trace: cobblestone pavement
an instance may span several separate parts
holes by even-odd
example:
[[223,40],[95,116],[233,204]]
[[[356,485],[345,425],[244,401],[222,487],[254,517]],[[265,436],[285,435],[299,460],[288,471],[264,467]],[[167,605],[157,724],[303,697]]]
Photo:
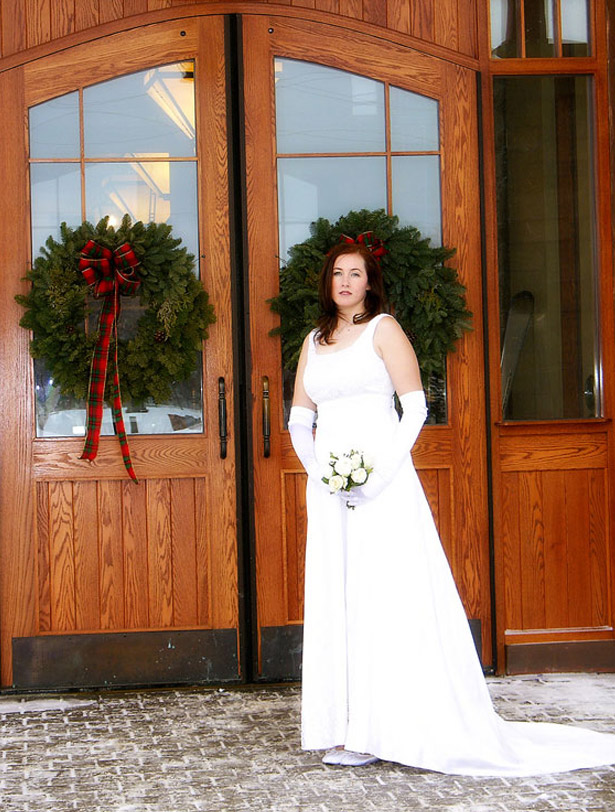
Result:
[[[299,750],[299,689],[296,685],[245,688],[160,690],[45,696],[0,697],[0,801],[2,812],[64,812],[71,809],[86,812],[231,812],[250,811],[352,812],[397,810],[433,810],[437,812],[531,812],[615,810],[615,767],[534,778],[486,779],[446,776],[382,762],[363,768],[325,768],[318,754]],[[587,675],[487,678],[497,710],[507,719],[571,722],[615,733],[615,675]],[[398,685],[382,687],[387,690],[403,689]]]

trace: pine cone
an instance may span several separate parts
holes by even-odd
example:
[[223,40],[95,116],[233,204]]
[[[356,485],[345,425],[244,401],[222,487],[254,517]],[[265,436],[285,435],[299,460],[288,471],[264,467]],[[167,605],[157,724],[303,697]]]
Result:
[[154,335],[154,340],[158,343],[163,343],[166,339],[166,334],[164,330],[158,330]]

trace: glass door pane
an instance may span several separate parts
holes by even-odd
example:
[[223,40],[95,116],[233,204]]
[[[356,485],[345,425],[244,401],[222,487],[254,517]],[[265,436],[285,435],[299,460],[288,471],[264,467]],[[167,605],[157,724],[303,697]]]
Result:
[[[62,221],[75,228],[85,219],[94,224],[107,215],[111,226],[118,226],[126,213],[134,221],[172,224],[175,235],[195,258],[199,256],[194,74],[194,62],[188,61],[153,68],[106,81],[30,108],[30,160],[33,257],[51,234],[57,240]],[[124,419],[128,434],[202,433],[203,429],[202,370],[200,364],[189,380],[175,386],[169,403],[130,403],[124,396]],[[85,402],[61,395],[40,358],[35,363],[37,426],[37,436],[80,436],[85,434]],[[120,339],[131,339],[143,310],[136,298],[123,300],[119,331]],[[105,408],[102,434],[113,434],[110,409]],[[95,302],[91,307],[90,329],[95,330],[99,308]],[[83,119],[83,140],[79,120]]]
[[495,80],[498,234],[499,256],[503,410],[504,419],[521,420],[593,417],[600,415],[600,368],[598,346],[597,268],[595,230],[593,135],[590,124],[592,116],[592,79],[586,76],[504,77]]
[[[439,105],[436,100],[362,76],[317,64],[281,58],[275,60],[275,84],[279,255],[282,263],[288,259],[289,249],[310,237],[310,225],[320,217],[333,222],[350,211],[385,209],[398,217],[401,225],[412,225],[437,246],[442,242],[441,210]],[[428,386],[431,423],[445,423],[447,418],[445,381],[433,375]],[[284,410],[286,415],[290,407],[294,370],[284,370]]]

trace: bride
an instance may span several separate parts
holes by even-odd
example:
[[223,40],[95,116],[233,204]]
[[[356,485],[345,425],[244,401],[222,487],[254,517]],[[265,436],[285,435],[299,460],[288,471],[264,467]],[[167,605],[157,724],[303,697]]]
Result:
[[[304,341],[297,372],[289,426],[293,446],[308,475],[307,493],[308,525],[305,576],[305,606],[302,682],[302,748],[326,751],[325,764],[360,766],[381,759],[446,773],[489,776],[521,776],[615,763],[615,737],[576,727],[542,723],[505,722],[494,711],[464,611],[410,454],[427,414],[418,364],[412,347],[396,320],[384,312],[384,291],[379,261],[369,248],[370,234],[363,241],[339,243],[329,253],[322,268],[319,293],[321,314],[317,327]],[[374,469],[362,486],[332,494],[324,481],[331,454],[344,454],[359,450]],[[395,392],[404,411],[400,420],[394,407]]]

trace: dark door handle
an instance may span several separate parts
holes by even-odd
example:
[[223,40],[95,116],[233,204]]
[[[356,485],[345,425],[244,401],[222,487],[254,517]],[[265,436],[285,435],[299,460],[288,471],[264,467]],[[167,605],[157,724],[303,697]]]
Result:
[[269,385],[269,380],[267,376],[263,376],[262,381],[262,421],[263,443],[263,449],[264,457],[267,458],[270,456],[270,437],[271,433],[270,412]]
[[226,400],[225,381],[224,377],[219,377],[218,382],[218,406],[219,428],[220,454],[220,459],[226,459],[227,453],[227,419]]

